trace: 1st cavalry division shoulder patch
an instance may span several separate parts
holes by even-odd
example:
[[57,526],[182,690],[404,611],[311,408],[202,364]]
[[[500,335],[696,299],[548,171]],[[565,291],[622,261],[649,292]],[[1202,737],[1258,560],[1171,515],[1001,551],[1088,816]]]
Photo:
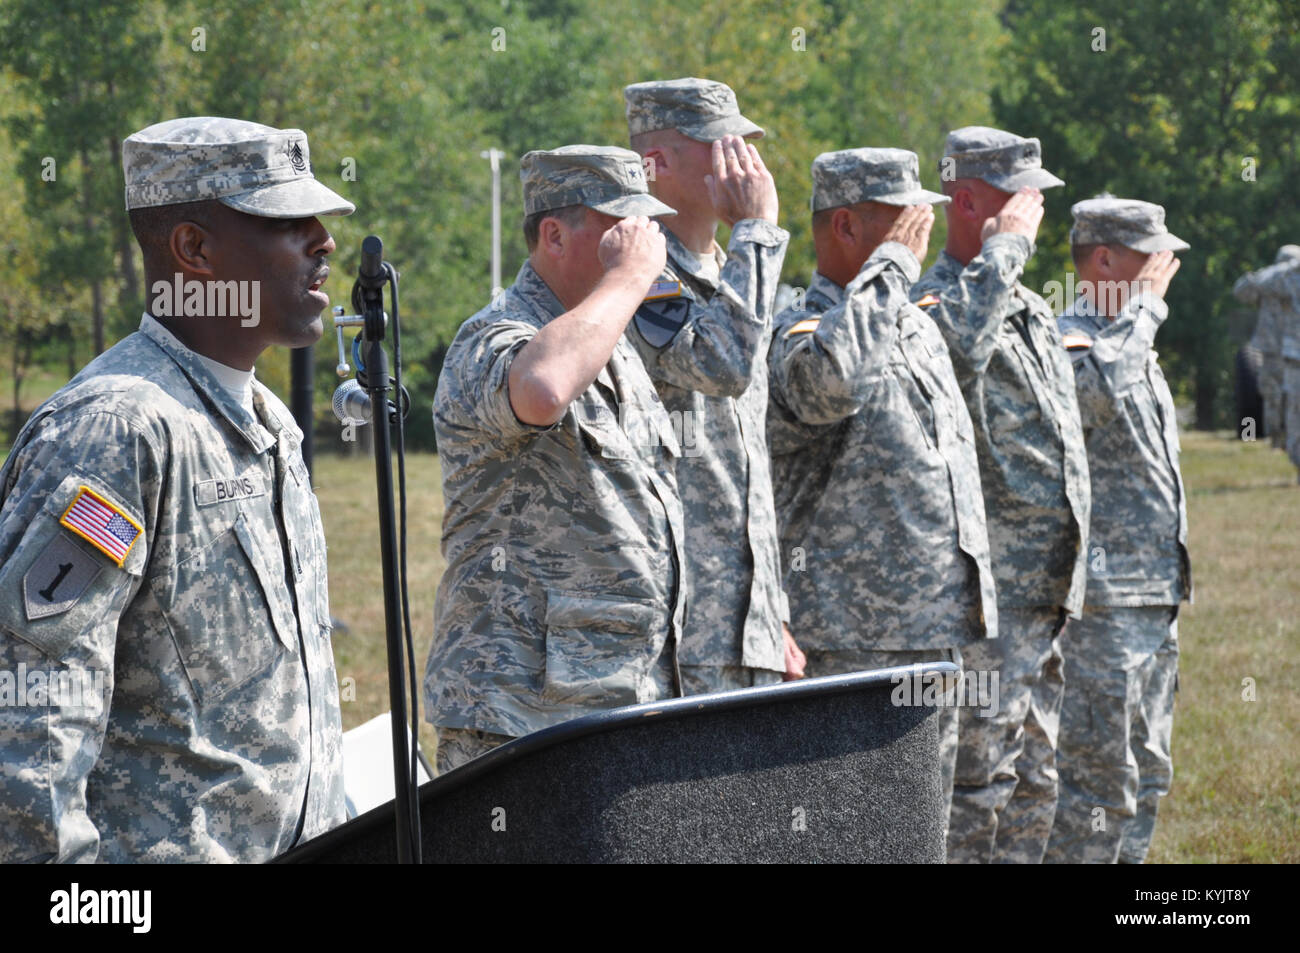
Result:
[[142,528],[138,523],[116,506],[83,484],[74,499],[60,520],[60,524],[95,547],[121,568],[127,555],[142,533]]
[[652,284],[634,316],[634,324],[646,342],[656,349],[662,348],[669,344],[686,322],[690,311],[691,298],[683,293],[683,289],[679,280],[661,279]]

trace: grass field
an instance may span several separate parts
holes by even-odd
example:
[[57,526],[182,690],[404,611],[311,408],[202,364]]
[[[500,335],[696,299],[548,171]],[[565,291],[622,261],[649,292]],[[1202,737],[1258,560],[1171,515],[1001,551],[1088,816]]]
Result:
[[[1300,584],[1300,488],[1286,456],[1261,442],[1244,443],[1226,434],[1185,433],[1183,470],[1188,488],[1195,603],[1180,617],[1182,656],[1174,735],[1175,782],[1162,810],[1150,859],[1154,862],[1300,862]],[[339,677],[355,679],[356,698],[342,706],[346,729],[389,709],[372,461],[368,458],[321,457],[315,475],[330,546],[330,581],[333,612],[348,627],[334,636]],[[438,460],[430,454],[408,457],[410,589],[418,665],[421,675],[431,639],[433,594],[444,566],[440,553],[441,504]],[[423,749],[431,757],[435,741],[427,724],[420,735]],[[1253,679],[1256,701],[1243,701],[1244,679]]]

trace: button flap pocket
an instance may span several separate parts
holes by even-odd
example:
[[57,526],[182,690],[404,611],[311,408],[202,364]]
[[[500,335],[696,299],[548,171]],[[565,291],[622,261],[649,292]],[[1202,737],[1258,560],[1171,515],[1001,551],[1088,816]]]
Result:
[[546,666],[542,696],[545,703],[591,708],[606,708],[637,703],[640,686],[647,676],[653,648],[651,634],[658,618],[663,623],[663,613],[650,602],[548,589],[546,615]]
[[150,579],[150,586],[168,621],[182,661],[200,704],[211,702],[239,687],[273,663],[278,656],[273,622],[237,522],[171,570]]

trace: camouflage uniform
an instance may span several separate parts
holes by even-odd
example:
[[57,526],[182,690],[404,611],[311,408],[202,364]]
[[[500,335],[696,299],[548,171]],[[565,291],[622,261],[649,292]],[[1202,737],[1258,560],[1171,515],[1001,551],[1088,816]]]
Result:
[[[888,241],[876,248],[846,289],[817,272],[800,308],[787,309],[776,318],[770,354],[769,438],[792,620],[807,656],[807,675],[819,676],[938,660],[961,662],[960,646],[996,634],[997,611],[971,423],[943,341],[932,322],[907,299],[908,288],[920,273],[920,263],[906,246]],[[916,155],[898,149],[853,149],[819,155],[812,165],[814,212],[871,201],[900,206],[946,200],[920,188]],[[939,711],[945,797],[950,799],[957,744],[957,708],[948,705]]]
[[[767,400],[766,355],[775,295],[789,233],[761,219],[747,219],[734,224],[726,254],[714,243],[711,262],[701,262],[664,223],[669,262],[627,331],[680,434],[683,452],[677,470],[686,524],[688,616],[679,656],[686,694],[732,689],[779,681],[785,670],[783,624],[790,616],[781,587],[771,477],[764,428]],[[625,90],[630,135],[670,127],[704,142],[729,134],[762,135],[762,130],[739,114],[733,92],[722,83],[688,79],[634,84]]]
[[[339,697],[330,641],[325,542],[317,503],[300,452],[301,434],[281,401],[248,374],[247,404],[229,392],[209,365],[147,314],[139,330],[97,358],[35,412],[17,437],[0,477],[0,861],[264,861],[345,820]],[[352,211],[354,207],[311,177],[305,134],[235,120],[201,117],[159,123],[129,137],[123,145],[127,209],[211,199],[252,214],[293,218]],[[28,690],[35,675],[49,686],[38,698]]]
[[[597,377],[552,426],[525,425],[513,412],[508,391],[510,365],[522,348],[565,308],[528,262],[502,296],[463,324],[449,348],[435,397],[434,414],[444,489],[443,552],[448,563],[437,593],[434,640],[425,675],[426,717],[441,729],[465,729],[513,737],[599,710],[658,699],[672,691],[675,646],[679,642],[685,606],[680,578],[684,532],[674,470],[680,447],[642,363],[624,335]],[[646,194],[638,156],[624,149],[576,146],[525,156],[520,166],[528,214],[577,203],[630,215],[672,212]],[[448,751],[464,739],[450,738]]]
[[[323,529],[300,451],[301,434],[283,404],[255,381],[255,417],[233,400],[199,361],[156,322],[148,318],[140,330],[103,354],[32,415],[0,474],[0,593],[0,667],[103,673],[103,690],[82,706],[1,707],[0,860],[220,862],[265,860],[344,821],[338,686],[332,658]],[[120,566],[63,517],[85,486],[141,531]],[[62,599],[53,583],[67,565]]]
[[[1179,444],[1173,399],[1151,344],[1168,313],[1164,301],[1150,292],[1132,296],[1113,320],[1102,316],[1087,298],[1081,297],[1057,319],[1073,363],[1090,464],[1093,500],[1086,605],[1082,619],[1070,627],[1062,641],[1067,680],[1059,736],[1060,799],[1046,860],[1053,862],[1141,862],[1147,853],[1160,799],[1172,784],[1171,735],[1178,657],[1177,604],[1191,595],[1185,495],[1179,471]],[[1166,230],[1160,205],[1101,197],[1074,205],[1073,244],[1119,244],[1145,253],[1189,247]]]
[[[1070,366],[1046,303],[1017,280],[1034,248],[1025,236],[1001,233],[986,240],[979,255],[964,266],[945,252],[911,289],[912,298],[934,320],[945,339],[973,421],[999,607],[999,639],[969,646],[964,653],[966,669],[1000,671],[1000,708],[992,718],[980,717],[973,708],[961,708],[959,754],[948,843],[949,859],[960,862],[1039,862],[1046,844],[1056,800],[1055,742],[1062,687],[1058,638],[1067,613],[1077,616],[1082,606],[1089,507],[1088,470]],[[951,132],[943,165],[958,178],[978,178],[1007,193],[1028,185],[1046,189],[1063,183],[1042,168],[1038,141],[978,126]]]
[[1264,363],[1260,379],[1260,389],[1265,402],[1266,424],[1276,446],[1284,447],[1294,465],[1300,469],[1300,250],[1293,246],[1283,246],[1274,265],[1246,275],[1235,284],[1233,291],[1237,299],[1259,308],[1259,319],[1253,339],[1263,354]]

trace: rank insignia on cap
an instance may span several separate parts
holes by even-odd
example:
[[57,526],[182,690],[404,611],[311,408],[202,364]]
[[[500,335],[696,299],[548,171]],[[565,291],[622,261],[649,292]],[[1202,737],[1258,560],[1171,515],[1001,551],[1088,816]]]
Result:
[[1092,341],[1091,337],[1079,332],[1066,332],[1063,336],[1063,342],[1065,347],[1070,350],[1082,349],[1091,347]]
[[643,300],[648,301],[680,296],[681,292],[681,283],[675,280],[667,279],[659,279],[652,284]]
[[112,560],[120,567],[142,532],[141,526],[120,509],[83,484],[60,520],[60,524],[93,545]]
[[300,173],[305,173],[309,172],[308,165],[301,144],[294,141],[288,152],[291,164],[294,170]]
[[810,318],[799,321],[788,329],[784,336],[787,338],[796,334],[814,332],[819,326],[820,322],[820,318]]
[[939,303],[940,299],[936,296],[932,294],[926,294],[915,303],[919,307],[928,307]]

